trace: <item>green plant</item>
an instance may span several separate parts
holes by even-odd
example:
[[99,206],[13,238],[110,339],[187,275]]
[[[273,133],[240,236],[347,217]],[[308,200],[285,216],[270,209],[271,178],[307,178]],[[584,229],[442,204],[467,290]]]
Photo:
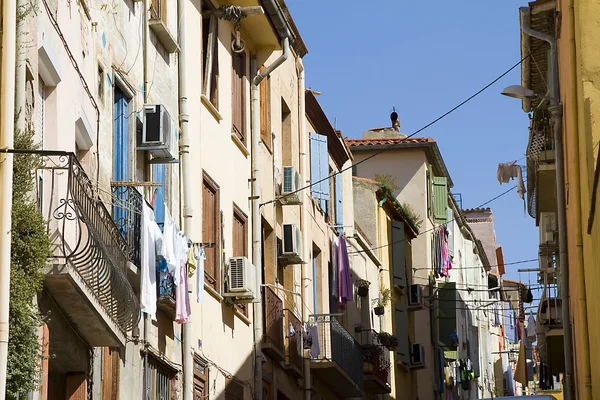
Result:
[[402,203],[401,205],[404,210],[405,215],[408,221],[413,225],[419,229],[420,229],[421,225],[423,221],[420,217],[415,211],[413,206],[407,203]]
[[399,188],[397,184],[397,180],[394,176],[387,174],[375,174],[375,181],[381,185],[385,185],[391,192],[394,192],[399,189]]
[[[36,295],[41,291],[44,277],[42,270],[50,254],[50,240],[47,233],[45,221],[37,208],[37,204],[31,195],[34,190],[33,172],[40,163],[39,155],[14,155],[13,193],[12,200],[11,262],[10,285],[9,334],[7,379],[6,392],[9,399],[26,397],[27,392],[36,390],[39,386],[42,351],[42,346],[38,340],[37,330],[42,323],[42,316],[33,301]],[[34,149],[33,132],[28,130],[23,132],[16,131],[14,147],[20,149]]]
[[370,282],[368,280],[360,279],[356,281],[356,287],[359,288],[363,287],[368,288],[370,286]]
[[423,221],[411,205],[406,203],[402,204],[394,197],[393,193],[389,187],[385,184],[381,184],[381,189],[380,194],[382,199],[386,199],[390,201],[398,212],[406,221],[416,233],[419,233],[420,227]]
[[392,297],[392,293],[390,288],[386,288],[382,285],[380,289],[380,293],[378,298],[373,300],[373,303],[375,307],[384,307],[388,304]]
[[398,343],[398,341],[397,337],[389,333],[385,332],[380,332],[378,335],[379,341],[382,345],[388,348],[393,348],[397,347]]

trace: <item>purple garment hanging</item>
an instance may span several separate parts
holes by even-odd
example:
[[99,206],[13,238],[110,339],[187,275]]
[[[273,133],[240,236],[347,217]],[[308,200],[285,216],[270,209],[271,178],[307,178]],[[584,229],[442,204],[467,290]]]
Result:
[[350,272],[349,259],[347,250],[346,241],[344,236],[340,236],[337,248],[337,253],[338,289],[338,298],[340,305],[344,306],[348,301],[352,301],[353,292],[352,287],[352,282]]

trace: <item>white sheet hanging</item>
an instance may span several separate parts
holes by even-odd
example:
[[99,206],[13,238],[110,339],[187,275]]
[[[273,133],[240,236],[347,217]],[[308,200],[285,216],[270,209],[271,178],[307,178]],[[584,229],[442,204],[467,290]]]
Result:
[[140,244],[141,250],[141,272],[141,288],[140,299],[142,312],[150,315],[152,320],[156,320],[157,298],[156,267],[156,244],[160,239],[162,234],[155,220],[154,211],[143,201],[142,213],[141,236]]

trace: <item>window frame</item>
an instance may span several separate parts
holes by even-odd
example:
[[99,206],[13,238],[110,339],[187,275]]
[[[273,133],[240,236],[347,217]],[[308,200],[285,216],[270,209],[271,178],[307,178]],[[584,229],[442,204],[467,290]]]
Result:
[[[233,207],[232,232],[232,257],[248,257],[248,217],[234,202]],[[237,254],[237,247],[235,242],[236,238],[235,231],[235,225],[237,221],[241,222],[243,233],[242,254]],[[241,303],[237,303],[235,306],[237,310],[243,314],[244,316],[248,317],[248,308],[246,304]]]
[[[211,10],[215,10],[214,6],[210,1],[204,0],[202,3],[203,14],[202,19],[202,65],[203,71],[202,94],[218,112],[219,106],[219,79],[218,22],[218,18],[213,14],[206,17],[204,11]],[[211,62],[207,62],[210,58]]]
[[150,14],[150,18],[156,20],[161,20],[167,26],[167,0],[151,0],[151,2],[149,10]]
[[168,395],[165,399],[171,399],[175,397],[175,384],[177,373],[178,372],[158,358],[153,353],[149,352],[148,355],[147,372],[146,370],[147,378],[146,384],[147,394],[147,400],[158,400],[161,398],[158,393],[152,390],[149,386],[152,379],[157,382],[159,373],[166,377],[169,381],[168,390]]
[[[221,226],[220,193],[220,189],[218,184],[203,170],[203,181],[202,196],[204,197],[204,188],[206,187],[210,190],[215,193],[214,226],[214,245],[205,250],[205,252],[210,251],[214,249],[214,265],[212,269],[208,262],[205,263],[204,282],[218,293],[221,293],[221,257],[220,250]],[[203,217],[203,224],[202,228],[203,232],[203,237],[207,237],[204,234],[204,224],[207,219]],[[215,276],[213,276],[207,271],[211,269]],[[203,199],[202,198],[204,208],[204,198]]]
[[[261,139],[269,151],[273,153],[272,144],[271,112],[271,83],[270,76],[266,76],[261,82],[259,86],[260,95],[260,111]],[[266,68],[264,65],[260,67],[260,72],[264,71]]]
[[[194,354],[194,368],[193,372],[194,376],[193,378],[194,382],[194,398],[200,397],[202,399],[208,398],[210,392],[209,383],[209,374],[210,370],[208,367],[208,363],[204,360],[197,354]],[[196,367],[199,365],[202,369],[202,371]],[[202,386],[201,390],[198,386]]]
[[[231,102],[232,106],[232,131],[244,145],[247,145],[246,112],[246,91],[247,69],[247,57],[245,51],[238,53],[232,51],[231,57],[232,61],[232,80],[231,84],[232,94]],[[237,67],[242,68],[241,73],[238,74]]]

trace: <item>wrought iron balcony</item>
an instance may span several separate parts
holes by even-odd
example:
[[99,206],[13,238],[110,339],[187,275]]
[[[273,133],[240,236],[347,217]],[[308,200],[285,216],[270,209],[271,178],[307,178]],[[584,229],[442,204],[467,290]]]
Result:
[[283,301],[271,287],[265,286],[262,291],[263,299],[262,303],[264,316],[263,352],[278,362],[285,360],[284,335]]
[[172,318],[175,318],[176,312],[176,298],[174,280],[172,275],[165,273],[161,273],[157,271],[156,276],[156,282],[158,282],[157,292],[157,307],[163,311]]
[[116,185],[112,184],[113,199],[113,218],[121,234],[128,244],[128,248],[129,258],[135,266],[140,267],[140,253],[141,249],[140,245],[141,231],[141,215],[143,207],[143,199],[142,195],[135,187]]
[[324,382],[330,384],[331,389],[342,397],[362,397],[364,384],[363,365],[364,356],[362,348],[350,333],[336,320],[333,315],[311,315],[310,322],[317,325],[319,351],[318,355],[313,355],[311,362],[311,368],[316,376]]
[[295,315],[293,311],[285,308],[283,311],[285,326],[285,337],[286,359],[285,364],[286,368],[291,374],[297,378],[303,377],[303,345],[301,337],[302,324],[299,318]]
[[358,328],[354,330],[358,335],[359,342],[363,348],[364,358],[363,371],[364,369],[364,384],[366,392],[378,394],[384,394],[392,392],[389,382],[389,371],[391,366],[389,349],[383,345],[379,339],[379,335],[374,329],[362,329]]
[[140,318],[140,307],[133,289],[127,278],[127,272],[134,261],[134,253],[129,244],[123,237],[111,214],[102,201],[98,187],[87,175],[74,154],[64,152],[44,152],[44,162],[37,172],[40,180],[45,185],[39,185],[42,208],[48,223],[48,230],[55,248],[45,280],[45,285],[52,296],[92,346],[112,346],[123,345],[124,333],[136,326]]

